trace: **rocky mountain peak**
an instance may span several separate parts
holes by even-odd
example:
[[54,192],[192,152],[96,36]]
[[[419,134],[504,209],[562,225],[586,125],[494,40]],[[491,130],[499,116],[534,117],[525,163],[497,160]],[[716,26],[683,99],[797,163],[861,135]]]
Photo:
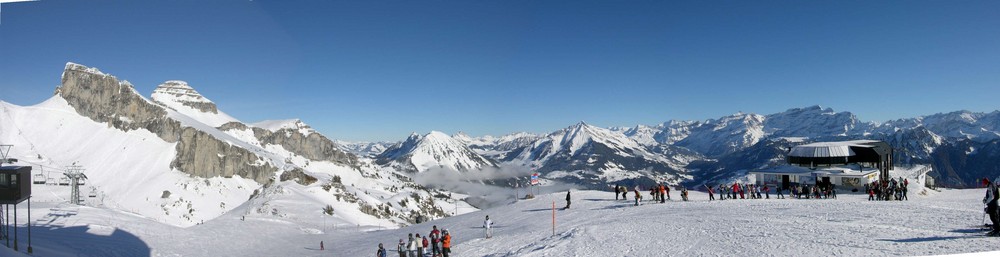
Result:
[[299,119],[286,119],[282,120],[268,120],[262,121],[255,123],[249,125],[264,129],[274,132],[285,129],[289,129],[297,131],[305,136],[309,136],[311,134],[316,132],[312,127]]
[[177,110],[183,112],[181,109],[191,108],[206,113],[219,114],[217,106],[211,101],[200,94],[185,81],[175,80],[170,80],[159,85],[152,93],[151,98],[156,102]]
[[129,84],[96,69],[73,63],[68,63],[63,73],[62,82],[55,92],[81,115],[97,122],[106,122],[112,127],[125,131],[144,129],[156,135],[168,143],[176,143],[176,155],[170,167],[198,177],[230,176],[239,175],[245,178],[250,178],[262,183],[268,181],[277,169],[268,163],[258,163],[262,158],[248,150],[219,139],[217,134],[189,126],[185,126],[170,115],[167,109],[144,98]]

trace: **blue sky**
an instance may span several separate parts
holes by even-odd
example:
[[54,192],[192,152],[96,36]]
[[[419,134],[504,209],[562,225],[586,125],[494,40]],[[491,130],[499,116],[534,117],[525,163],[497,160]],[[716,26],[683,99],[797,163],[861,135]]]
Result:
[[673,119],[696,120],[715,118],[740,111],[766,114],[815,104],[855,113],[861,119],[878,121],[959,110],[996,111],[1000,84],[1000,1],[373,1],[45,1],[3,4],[0,20],[0,100],[27,106],[50,98],[66,61],[95,67],[132,82],[146,97],[163,80],[185,80],[235,118],[248,122],[270,119],[300,118],[331,138],[349,140],[401,140],[411,132],[425,133],[434,130],[482,135],[524,131],[545,133],[582,121],[601,126],[629,126],[658,123]]

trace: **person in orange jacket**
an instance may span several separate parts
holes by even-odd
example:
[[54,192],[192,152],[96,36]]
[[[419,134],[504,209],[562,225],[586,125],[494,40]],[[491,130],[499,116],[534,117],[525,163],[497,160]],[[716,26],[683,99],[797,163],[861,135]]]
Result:
[[451,251],[450,249],[451,247],[451,236],[448,230],[446,229],[443,231],[444,235],[442,241],[442,251],[443,257],[448,257]]
[[660,201],[661,203],[665,203],[665,199],[664,197],[666,194],[666,187],[662,184],[661,183],[659,187],[660,195]]

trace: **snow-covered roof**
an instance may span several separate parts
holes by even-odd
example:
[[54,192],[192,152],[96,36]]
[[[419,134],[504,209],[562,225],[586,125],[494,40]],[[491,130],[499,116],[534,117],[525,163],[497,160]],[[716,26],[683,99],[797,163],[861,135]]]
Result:
[[879,142],[872,140],[852,140],[854,141],[822,142],[806,144],[793,147],[788,155],[795,157],[847,157],[855,155],[854,151],[849,148],[852,147],[874,147],[871,145],[867,145],[868,143]]

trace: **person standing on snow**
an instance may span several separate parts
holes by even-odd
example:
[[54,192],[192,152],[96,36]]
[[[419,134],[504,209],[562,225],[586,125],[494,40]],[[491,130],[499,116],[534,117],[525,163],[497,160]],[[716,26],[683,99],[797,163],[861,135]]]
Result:
[[615,185],[614,191],[615,193],[615,200],[618,200],[620,192],[620,187],[619,185]]
[[660,191],[660,203],[665,203],[667,202],[667,198],[665,196],[667,193],[667,186],[665,186],[661,183],[659,188],[655,189]]
[[432,256],[438,256],[440,253],[440,232],[436,226],[435,224],[430,234],[431,235],[432,251]]
[[442,241],[442,251],[443,257],[448,257],[451,252],[451,236],[448,230],[446,228],[444,231],[444,235]]
[[635,202],[634,206],[639,206],[641,201],[641,197],[640,193],[639,188],[638,186],[635,186],[634,191],[634,198],[635,198],[634,202]]
[[411,232],[408,236],[407,250],[408,254],[409,257],[416,257],[416,248],[417,244],[412,233]]
[[400,239],[398,244],[397,247],[397,252],[398,252],[400,257],[407,257],[406,244],[403,239]]
[[707,185],[702,185],[705,186],[707,189],[710,197],[710,201],[716,200],[715,199],[713,189]]
[[376,257],[386,257],[387,255],[387,253],[382,243],[379,243],[378,248],[376,255]]
[[420,257],[422,257],[424,248],[422,241],[427,241],[424,239],[418,234],[416,234],[415,237],[414,243],[416,246],[415,256]]
[[986,194],[983,200],[983,203],[986,204],[986,211],[989,216],[992,223],[992,227],[991,231],[986,235],[990,236],[998,236],[1000,233],[1000,213],[998,213],[998,197],[1000,197],[1000,191],[998,191],[997,184],[996,182],[1000,181],[1000,177],[999,177],[987,186]]
[[427,250],[428,252],[429,242],[429,241],[427,237],[425,235],[422,239],[422,247],[419,251],[419,255],[422,257],[425,256],[426,252]]
[[566,199],[566,207],[563,209],[569,209],[571,204],[571,199],[570,190],[567,190]]
[[483,225],[484,230],[486,239],[487,238],[491,238],[492,236],[492,228],[493,224],[492,219],[491,221],[488,215],[487,215]]

